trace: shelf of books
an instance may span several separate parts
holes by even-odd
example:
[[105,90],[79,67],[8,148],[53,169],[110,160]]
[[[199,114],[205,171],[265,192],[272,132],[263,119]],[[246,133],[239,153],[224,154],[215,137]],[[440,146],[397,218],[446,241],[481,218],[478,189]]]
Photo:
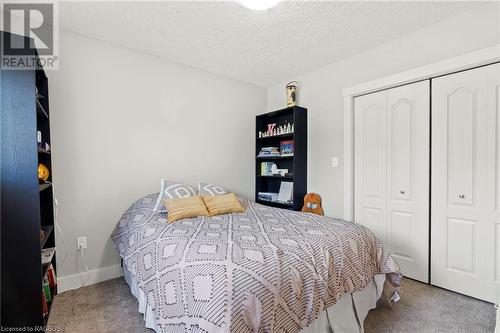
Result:
[[37,71],[36,76],[36,89],[37,121],[37,146],[39,183],[40,217],[40,235],[41,257],[41,266],[42,310],[43,324],[46,325],[54,297],[57,293],[56,264],[56,255],[54,221],[54,212],[52,178],[50,134],[50,117],[48,95],[49,94],[47,77],[43,71]]
[[55,295],[57,290],[56,275],[54,267],[52,262],[54,257],[55,251],[55,247],[43,249],[42,250],[42,305],[44,321],[46,323],[49,314],[53,299]]
[[260,203],[271,206],[276,207],[298,210],[302,207],[307,188],[307,109],[296,106],[256,116],[256,187],[255,200]]

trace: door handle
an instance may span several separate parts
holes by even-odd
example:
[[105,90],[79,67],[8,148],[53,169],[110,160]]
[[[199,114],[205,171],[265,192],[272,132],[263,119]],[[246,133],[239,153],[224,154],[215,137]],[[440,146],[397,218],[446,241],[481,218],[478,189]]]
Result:
[[459,194],[459,198],[462,199],[466,198],[465,197],[465,195],[463,194]]
[[400,194],[405,194],[405,191],[404,190],[400,190]]

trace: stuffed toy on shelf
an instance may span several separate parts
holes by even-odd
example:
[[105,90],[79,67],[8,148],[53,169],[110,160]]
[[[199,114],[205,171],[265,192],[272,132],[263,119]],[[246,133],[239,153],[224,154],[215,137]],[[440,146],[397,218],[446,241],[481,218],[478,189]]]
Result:
[[38,169],[38,177],[40,182],[44,182],[48,180],[49,176],[49,169],[44,165],[40,163],[39,162]]
[[324,213],[323,209],[321,205],[321,198],[319,194],[315,193],[308,193],[304,198],[304,205],[301,211],[304,212],[308,212],[313,213],[319,215],[324,215]]

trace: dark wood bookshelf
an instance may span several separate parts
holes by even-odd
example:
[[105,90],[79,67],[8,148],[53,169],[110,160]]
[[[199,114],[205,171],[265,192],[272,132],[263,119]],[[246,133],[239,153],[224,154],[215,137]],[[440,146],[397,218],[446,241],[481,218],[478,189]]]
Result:
[[[42,249],[55,247],[54,208],[52,181],[51,152],[40,147],[37,142],[37,131],[41,131],[42,141],[50,145],[50,120],[48,80],[42,69],[0,70],[1,96],[1,151],[2,155],[1,174],[1,331],[13,331],[20,328],[24,331],[42,332],[49,316],[43,314],[42,295],[42,282],[49,265],[42,265],[41,254]],[[26,37],[0,32],[1,40],[8,38],[21,45],[26,42],[32,45],[32,41],[26,41]],[[49,177],[46,182],[40,183],[37,172],[39,163],[44,164],[49,170]],[[56,253],[51,262],[57,275]],[[57,295],[57,285],[51,291],[52,296]],[[31,56],[38,56],[34,50]],[[41,229],[44,233],[41,238]]]
[[282,139],[293,138],[293,133],[285,133],[287,134],[283,134],[266,137],[260,137],[256,138],[261,141],[272,141],[273,139],[280,138]]
[[41,116],[46,118],[47,119],[49,118],[48,114],[45,109],[41,104],[38,98],[36,98],[36,106],[37,114]]
[[[302,209],[304,196],[307,192],[307,109],[297,106],[295,106],[270,112],[256,116],[256,142],[255,159],[256,163],[255,190],[255,198],[256,202],[269,206],[297,210]],[[293,182],[293,203],[262,200],[258,198],[258,192],[271,192],[278,193],[281,185],[281,181]],[[281,141],[294,140],[294,156],[258,156],[262,147],[277,147],[279,150]],[[259,131],[263,132],[267,130],[267,125],[275,123],[279,126],[289,123],[294,125],[294,132],[264,137],[259,137]],[[261,163],[267,161],[276,163],[279,169],[288,169],[293,175],[287,176],[261,175]]]
[[37,148],[38,153],[48,154],[52,153],[51,152],[40,147]]
[[45,244],[49,238],[54,228],[53,229],[53,225],[44,225],[46,226],[41,226],[41,228],[44,232],[44,237],[40,240],[40,244],[42,249],[44,248]]
[[278,201],[268,201],[259,199],[255,200],[259,203],[270,206],[274,207],[292,209],[293,207],[293,203],[282,202]]
[[50,187],[52,185],[48,183],[41,183],[43,184],[39,184],[39,191],[41,192],[46,189]]
[[294,178],[293,176],[276,176],[272,175],[274,176],[266,175],[257,175],[258,179],[259,177],[262,178],[270,178],[277,179],[290,180]]
[[267,160],[277,160],[292,159],[295,157],[293,156],[261,156],[257,156],[257,159],[260,160],[264,161]]

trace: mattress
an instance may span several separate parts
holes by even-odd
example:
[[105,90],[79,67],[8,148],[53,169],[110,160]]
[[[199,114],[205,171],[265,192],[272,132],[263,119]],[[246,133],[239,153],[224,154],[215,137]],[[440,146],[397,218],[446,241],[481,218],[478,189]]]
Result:
[[[112,237],[126,268],[131,289],[142,305],[147,325],[153,325],[156,332],[298,332],[317,323],[316,319],[336,309],[333,305],[353,300],[364,291],[369,293],[376,275],[385,276],[383,293],[387,299],[396,294],[401,280],[399,268],[390,255],[385,253],[379,240],[367,229],[360,225],[342,220],[264,206],[245,199],[246,212],[242,213],[187,219],[170,224],[166,222],[166,214],[153,211],[157,193],[138,200],[125,212],[115,228]],[[377,297],[371,303],[362,299],[355,309],[370,309]],[[362,327],[363,313],[355,320],[350,320],[351,327]],[[334,324],[342,322],[331,319]]]

